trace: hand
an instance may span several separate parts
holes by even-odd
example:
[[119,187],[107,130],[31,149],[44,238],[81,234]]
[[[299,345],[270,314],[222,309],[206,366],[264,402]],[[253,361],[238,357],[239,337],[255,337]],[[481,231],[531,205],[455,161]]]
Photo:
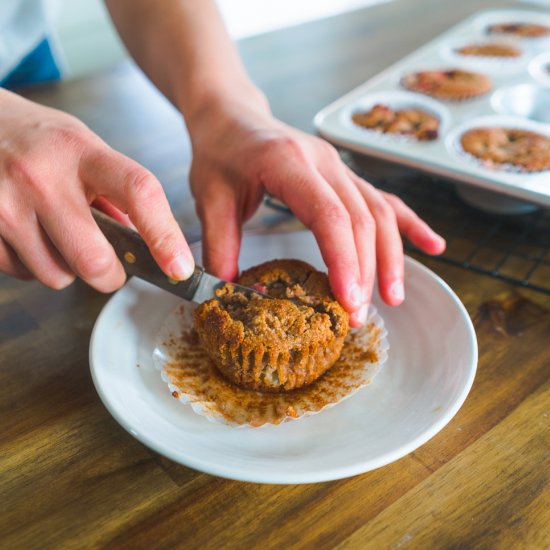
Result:
[[381,297],[388,305],[399,305],[404,299],[404,258],[400,232],[422,250],[431,254],[442,253],[446,242],[438,235],[396,196],[378,190],[355,174],[343,164],[336,150],[325,141],[292,128],[273,118],[262,96],[252,94],[244,100],[238,99],[214,102],[187,121],[193,145],[193,160],[190,177],[192,189],[203,226],[205,264],[208,269],[222,278],[231,279],[236,276],[242,225],[255,211],[266,192],[283,201],[314,234],[327,267],[330,283],[335,296],[350,314],[350,322],[357,327],[365,322],[376,270]]
[[123,223],[133,223],[148,244],[153,255],[165,273],[176,279],[185,279],[195,266],[191,254],[179,227],[172,214],[161,186],[154,176],[135,162],[112,149],[75,118],[64,113],[35,104],[5,90],[0,90],[0,271],[21,278],[34,277],[51,288],[59,289],[69,285],[77,275],[99,291],[109,292],[119,288],[125,282],[125,273],[113,250],[93,220],[89,206],[91,202]]

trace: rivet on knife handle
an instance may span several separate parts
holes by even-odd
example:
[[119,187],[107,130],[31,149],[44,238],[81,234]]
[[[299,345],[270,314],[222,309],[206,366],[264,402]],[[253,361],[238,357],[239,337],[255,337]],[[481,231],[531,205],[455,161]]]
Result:
[[177,294],[187,300],[192,300],[197,289],[203,272],[203,268],[196,268],[195,273],[188,279],[184,281],[176,281],[168,277],[160,268],[151,254],[146,243],[136,231],[121,224],[109,216],[92,207],[91,211],[95,221],[113,247],[127,274],[136,276],[173,293],[175,286],[177,286]]

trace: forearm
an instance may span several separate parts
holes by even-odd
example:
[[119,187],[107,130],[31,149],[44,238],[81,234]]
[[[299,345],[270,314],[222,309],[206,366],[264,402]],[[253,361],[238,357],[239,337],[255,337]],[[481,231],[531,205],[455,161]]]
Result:
[[235,47],[227,33],[214,0],[115,0],[105,0],[117,29],[134,58],[155,84],[182,113],[189,123],[211,104],[222,101],[229,101],[243,94],[251,94],[261,102],[261,94],[250,81],[242,65]]

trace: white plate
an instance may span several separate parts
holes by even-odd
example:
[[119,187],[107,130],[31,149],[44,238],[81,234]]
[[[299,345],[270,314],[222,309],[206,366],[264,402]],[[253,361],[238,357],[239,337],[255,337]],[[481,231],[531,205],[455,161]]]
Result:
[[[450,421],[465,400],[473,381],[477,363],[477,347],[474,329],[465,308],[450,288],[432,272],[411,258],[406,258],[406,302],[398,308],[386,307],[376,295],[373,300],[386,324],[390,349],[387,363],[371,384],[340,404],[317,415],[277,426],[242,429],[211,423],[171,396],[152,360],[155,337],[162,323],[177,304],[177,298],[135,278],[110,299],[99,316],[91,338],[90,359],[93,381],[104,404],[118,422],[136,438],[157,452],[181,464],[216,475],[246,481],[273,483],[309,483],[343,478],[365,472],[389,463],[411,452],[430,439]],[[240,262],[242,269],[272,258],[300,258],[321,269],[325,268],[311,232],[244,236]],[[194,247],[195,257],[200,258],[200,248]]]

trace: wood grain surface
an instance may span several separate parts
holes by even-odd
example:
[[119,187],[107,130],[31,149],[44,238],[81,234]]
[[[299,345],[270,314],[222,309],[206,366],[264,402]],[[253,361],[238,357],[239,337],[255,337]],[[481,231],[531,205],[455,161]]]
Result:
[[[550,549],[550,297],[422,256],[420,260],[447,281],[464,303],[476,326],[480,352],[478,371],[470,396],[450,424],[420,449],[383,468],[345,480],[297,486],[251,484],[222,479],[183,467],[149,450],[122,429],[103,406],[93,386],[88,367],[88,344],[95,319],[108,298],[78,282],[62,292],[49,291],[34,282],[24,283],[0,276],[0,543],[2,549],[115,548],[309,548]],[[402,0],[243,41],[239,46],[250,72],[269,97],[276,115],[308,131],[315,111],[476,10],[497,5],[494,1]],[[187,186],[190,153],[188,139],[180,118],[129,62],[115,69],[84,80],[34,90],[26,94],[31,99],[73,112],[115,147],[144,164],[159,176],[190,241],[200,234]],[[267,213],[261,212],[250,223],[263,224]]]

